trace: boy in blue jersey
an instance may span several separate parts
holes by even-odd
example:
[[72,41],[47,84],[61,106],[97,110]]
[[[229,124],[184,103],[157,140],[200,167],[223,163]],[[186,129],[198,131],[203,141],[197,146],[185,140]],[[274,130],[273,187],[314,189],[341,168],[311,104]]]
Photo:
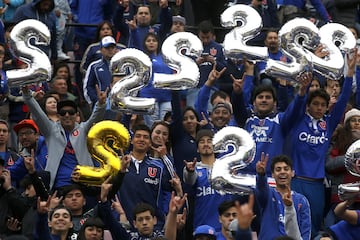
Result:
[[347,56],[348,71],[344,81],[341,94],[338,98],[329,115],[325,114],[328,110],[330,98],[329,94],[325,90],[320,89],[310,92],[305,105],[300,105],[297,111],[303,114],[292,122],[293,126],[292,130],[289,134],[292,144],[297,147],[291,148],[291,157],[293,161],[295,173],[296,174],[292,182],[292,188],[298,192],[306,196],[309,201],[311,209],[312,229],[312,235],[315,236],[320,229],[323,218],[323,214],[325,202],[325,192],[323,182],[325,175],[325,161],[331,137],[342,117],[351,93],[352,78],[355,72],[355,67],[357,50],[356,49],[352,57]]
[[[260,161],[257,162],[256,166],[257,176],[255,194],[258,204],[259,204],[262,217],[259,239],[270,240],[280,236],[287,236],[297,237],[293,239],[309,240],[311,227],[310,209],[309,204],[305,196],[294,191],[290,191],[291,180],[294,174],[291,159],[285,155],[280,155],[273,158],[271,164],[272,177],[275,179],[276,184],[276,188],[270,188],[267,182],[266,173],[266,168],[269,156],[262,153]],[[296,226],[296,229],[289,231],[288,224],[289,220],[286,217],[287,208],[295,208],[296,213],[296,217],[290,220],[297,221],[291,226]],[[295,233],[301,235],[300,237],[295,235]]]
[[[163,203],[168,205],[168,202],[163,201],[161,193],[163,191],[171,191],[170,178],[165,177],[164,172],[165,171],[164,166],[160,161],[152,160],[147,153],[150,149],[151,145],[150,130],[146,125],[135,125],[133,129],[133,136],[131,142],[133,148],[129,155],[125,155],[131,158],[129,167],[125,175],[119,191],[119,199],[127,217],[130,223],[133,223],[134,218],[132,211],[138,203],[144,202],[151,205],[155,210],[155,215],[157,219],[157,223],[154,231],[161,231],[165,222],[165,214],[161,209],[165,208],[159,204]],[[134,228],[131,230],[136,232]]]
[[212,140],[214,133],[209,129],[201,129],[196,136],[196,140],[201,161],[199,162],[195,159],[191,162],[185,162],[184,174],[183,178],[185,183],[191,185],[195,188],[195,192],[194,223],[194,228],[205,224],[214,227],[216,231],[221,231],[221,226],[218,219],[218,215],[216,211],[209,211],[209,209],[217,208],[222,201],[231,199],[232,195],[228,194],[222,195],[217,191],[213,189],[209,181],[210,172],[215,161],[215,156],[213,150]]

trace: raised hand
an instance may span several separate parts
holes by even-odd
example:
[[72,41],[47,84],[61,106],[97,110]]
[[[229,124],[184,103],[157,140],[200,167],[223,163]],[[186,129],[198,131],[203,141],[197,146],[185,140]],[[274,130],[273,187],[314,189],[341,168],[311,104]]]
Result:
[[50,206],[51,197],[50,195],[47,201],[41,201],[40,197],[38,197],[37,202],[37,212],[40,214],[47,214],[49,211],[50,209],[49,205]]
[[8,218],[8,219],[6,223],[7,228],[12,231],[15,232],[19,231],[21,228],[21,222],[18,220],[12,217]]
[[198,158],[193,158],[195,159],[191,162],[187,162],[189,161],[184,160],[185,166],[187,171],[192,172],[194,172],[196,167],[197,159]]
[[31,149],[31,155],[29,156],[23,156],[24,162],[24,164],[29,174],[31,174],[35,173],[34,152],[34,149]]
[[287,185],[286,188],[287,189],[286,193],[282,195],[282,197],[283,201],[286,206],[292,206],[293,203],[291,193],[290,186]]
[[254,195],[253,193],[249,195],[249,198],[248,203],[247,203],[240,205],[239,201],[235,203],[235,206],[237,210],[237,214],[238,226],[240,229],[245,230],[249,228],[253,219],[257,216],[253,214],[254,199]]
[[269,156],[267,153],[266,156],[264,152],[262,152],[260,162],[259,160],[256,164],[256,172],[261,175],[265,175],[266,171],[267,161],[268,163]]
[[184,208],[182,213],[181,214],[177,214],[177,222],[176,220],[177,229],[180,230],[184,228],[182,227],[184,227],[186,223],[187,213],[187,208]]
[[49,198],[49,208],[52,209],[53,209],[59,205],[60,205],[61,201],[63,200],[63,196],[59,197],[57,195],[57,191],[55,191]]
[[106,202],[107,201],[107,197],[109,192],[112,187],[112,183],[111,185],[110,181],[112,177],[110,175],[101,185],[101,187],[100,198],[102,202]]
[[217,79],[219,79],[226,70],[226,68],[225,66],[222,70],[218,71],[216,69],[216,62],[214,62],[212,70],[209,74],[208,77],[207,81],[206,81],[205,85],[210,86],[212,86]]
[[124,156],[123,151],[121,151],[121,167],[120,172],[125,173],[130,165],[131,159],[131,155],[129,154],[125,155]]
[[196,123],[201,127],[202,127],[208,124],[209,123],[207,118],[204,112],[201,112],[202,118],[199,122]]
[[233,91],[238,94],[240,94],[242,92],[243,86],[243,79],[239,79],[235,78],[231,73],[230,76],[233,81]]
[[98,97],[98,101],[101,105],[105,104],[107,96],[107,95],[109,88],[108,89],[107,87],[105,91],[101,91],[98,85],[94,86],[96,87],[97,97]]

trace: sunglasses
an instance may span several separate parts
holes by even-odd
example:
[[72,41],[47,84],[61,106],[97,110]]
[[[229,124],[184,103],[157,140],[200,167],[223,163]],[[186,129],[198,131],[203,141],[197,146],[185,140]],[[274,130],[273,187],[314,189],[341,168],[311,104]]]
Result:
[[63,109],[62,108],[59,112],[60,117],[61,116],[65,116],[67,112],[69,115],[73,115],[76,114],[76,110],[72,109],[67,110]]

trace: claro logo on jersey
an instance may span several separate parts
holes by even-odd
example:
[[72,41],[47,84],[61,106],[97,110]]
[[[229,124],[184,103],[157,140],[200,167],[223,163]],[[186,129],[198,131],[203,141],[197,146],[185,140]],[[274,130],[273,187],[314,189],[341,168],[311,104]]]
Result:
[[255,142],[260,142],[267,143],[265,142],[272,143],[272,138],[267,136],[266,131],[270,130],[268,126],[263,126],[251,125],[251,127],[249,127],[253,130],[250,133],[250,135],[252,135]]
[[159,178],[155,178],[157,173],[157,168],[148,167],[148,176],[149,176],[148,178],[144,178],[144,182],[147,183],[155,185],[158,185],[159,183]]
[[305,142],[313,144],[323,144],[328,141],[328,138],[326,137],[324,132],[321,133],[321,136],[315,136],[310,134],[306,132],[301,132],[299,135],[299,140]]
[[196,196],[201,197],[201,196],[214,195],[215,193],[215,192],[219,194],[224,195],[223,193],[213,189],[213,188],[209,186],[205,187],[207,186],[203,186],[201,187],[197,187],[197,191]]

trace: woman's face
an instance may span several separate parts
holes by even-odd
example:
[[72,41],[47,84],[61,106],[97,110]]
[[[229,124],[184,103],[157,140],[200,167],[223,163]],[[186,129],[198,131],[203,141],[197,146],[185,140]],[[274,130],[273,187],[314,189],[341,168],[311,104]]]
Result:
[[88,240],[101,240],[103,236],[103,229],[95,226],[90,226],[86,227],[84,232],[85,234],[85,239]]
[[57,101],[55,97],[49,97],[46,99],[45,106],[46,113],[57,113]]
[[158,42],[156,38],[153,36],[148,36],[146,40],[145,41],[145,48],[151,53],[157,53],[158,46]]
[[111,27],[107,24],[103,24],[103,25],[100,30],[99,34],[100,36],[99,35],[100,39],[101,39],[106,36],[112,36],[112,31]]
[[350,129],[353,130],[360,130],[360,116],[355,116],[351,117],[349,121],[350,125]]
[[56,75],[61,77],[65,79],[68,79],[69,77],[69,73],[68,68],[64,66],[65,67],[60,67],[57,71]]
[[61,208],[56,210],[55,211],[53,214],[51,219],[48,224],[51,229],[51,230],[53,233],[57,233],[65,231],[67,231],[74,226],[71,220],[71,216],[67,209]]
[[183,123],[183,127],[187,133],[192,134],[196,132],[196,130],[198,122],[196,116],[194,112],[190,110],[189,110],[184,113],[184,114],[182,122]]
[[153,145],[158,146],[162,146],[166,144],[168,142],[169,138],[169,128],[161,124],[158,124],[153,130],[151,134],[151,140]]
[[312,82],[311,82],[309,90],[310,92],[320,88],[320,84],[318,80],[312,80]]

